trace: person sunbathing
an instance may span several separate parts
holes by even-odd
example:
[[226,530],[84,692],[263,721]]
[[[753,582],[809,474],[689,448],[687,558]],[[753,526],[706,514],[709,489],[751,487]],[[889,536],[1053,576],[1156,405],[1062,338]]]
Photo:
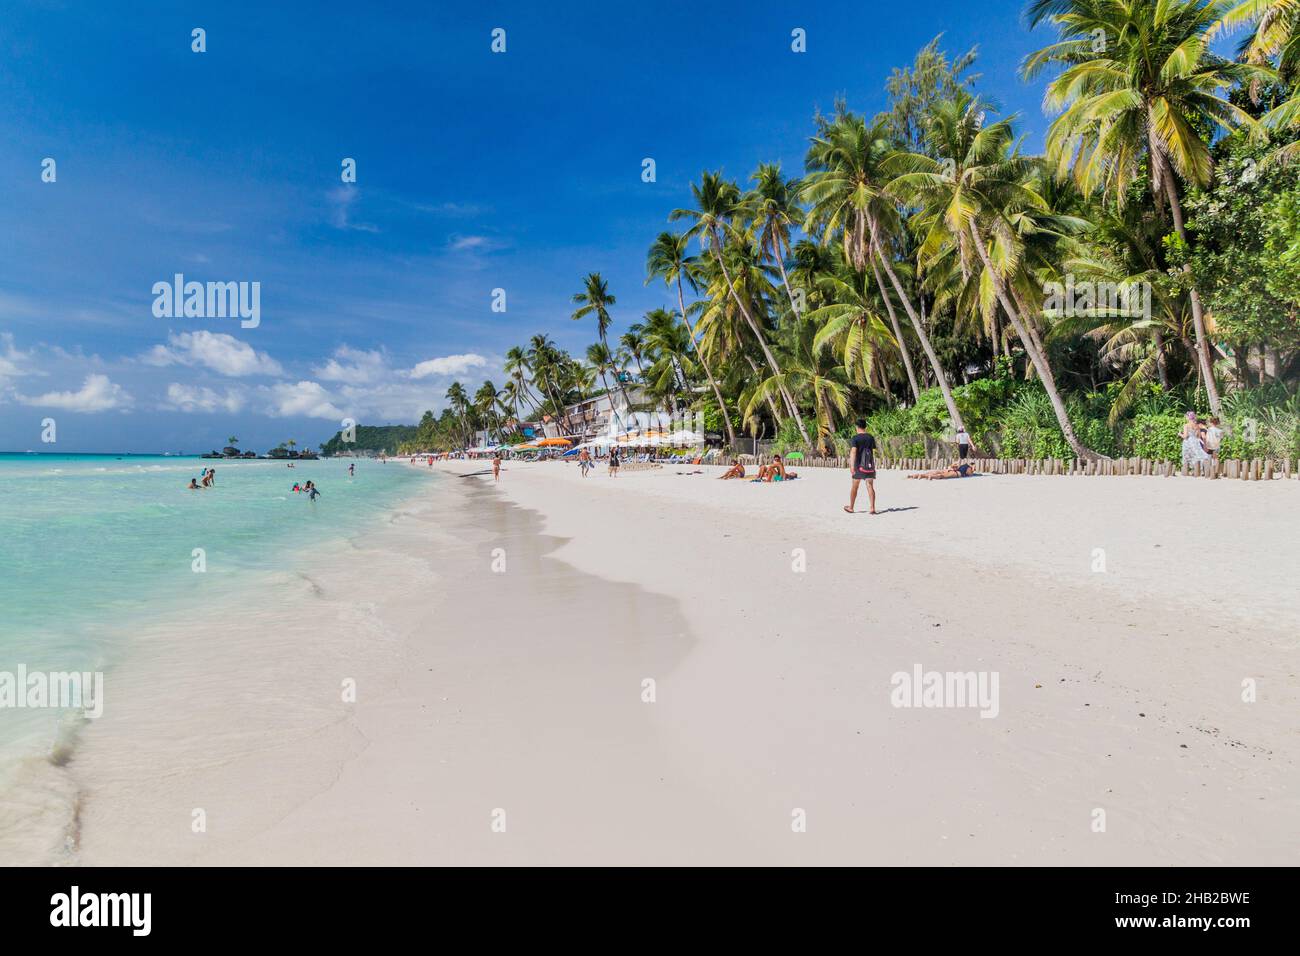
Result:
[[736,479],[743,479],[745,476],[745,468],[739,461],[730,467],[726,472],[719,476],[719,480]]
[[910,474],[905,477],[911,479],[942,480],[952,478],[961,478],[979,475],[971,465],[963,463],[955,463],[945,468],[926,472]]
[[792,480],[798,477],[797,473],[786,469],[781,457],[776,455],[772,464],[759,468],[758,480],[769,482],[776,481]]

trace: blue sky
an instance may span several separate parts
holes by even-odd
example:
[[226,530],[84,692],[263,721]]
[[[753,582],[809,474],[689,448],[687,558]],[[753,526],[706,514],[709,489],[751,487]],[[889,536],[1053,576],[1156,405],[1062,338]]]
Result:
[[[662,286],[643,286],[645,250],[704,167],[744,180],[759,161],[778,161],[797,175],[816,109],[829,110],[837,93],[868,115],[884,106],[884,79],[938,32],[951,53],[979,45],[980,91],[1022,118],[1031,147],[1042,141],[1041,88],[1021,84],[1014,71],[1025,53],[1046,41],[1024,28],[1021,4],[1010,0],[931,0],[885,15],[875,2],[603,3],[366,4],[170,3],[6,3],[0,33],[0,451],[206,451],[234,433],[259,452],[289,437],[314,446],[332,434],[345,414],[371,424],[414,421],[425,407],[439,408],[450,381],[503,383],[501,355],[539,331],[578,353],[596,337],[593,324],[572,322],[570,297],[588,271],[601,271],[616,296],[615,333],[670,298]],[[227,318],[158,318],[151,286],[180,272],[189,280],[260,282],[262,320],[254,329]],[[58,444],[41,445],[41,419],[57,420]],[[344,157],[357,160],[357,184],[339,178]],[[491,30],[506,30],[506,53],[491,53]],[[794,28],[807,31],[807,53],[789,49]],[[506,313],[490,310],[493,288],[506,289]],[[656,160],[657,182],[640,181],[645,156]],[[206,30],[206,53],[190,50],[195,27]],[[55,159],[56,181],[40,179],[45,157]]]

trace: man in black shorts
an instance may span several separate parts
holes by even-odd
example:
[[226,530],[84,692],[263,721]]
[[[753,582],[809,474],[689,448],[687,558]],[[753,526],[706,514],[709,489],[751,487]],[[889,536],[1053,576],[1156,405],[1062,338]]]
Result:
[[874,461],[875,438],[867,432],[865,419],[859,418],[856,422],[857,433],[852,440],[852,448],[849,461],[852,480],[849,504],[843,510],[853,514],[860,482],[866,480],[871,514],[876,514],[876,497],[874,487],[875,470]]

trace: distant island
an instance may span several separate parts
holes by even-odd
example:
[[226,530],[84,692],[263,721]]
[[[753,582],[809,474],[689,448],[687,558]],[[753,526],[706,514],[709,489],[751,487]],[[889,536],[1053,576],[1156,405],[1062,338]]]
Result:
[[321,445],[321,455],[328,456],[367,454],[395,453],[401,443],[415,440],[418,430],[416,425],[395,425],[373,426],[357,425],[355,429],[354,441],[344,441],[343,432],[339,431],[328,441]]
[[297,441],[292,439],[286,441],[271,450],[264,456],[259,456],[255,451],[241,451],[237,446],[239,439],[233,435],[227,438],[228,444],[219,452],[214,450],[199,457],[206,459],[314,459],[318,457],[316,453],[307,448],[300,451],[296,449]]

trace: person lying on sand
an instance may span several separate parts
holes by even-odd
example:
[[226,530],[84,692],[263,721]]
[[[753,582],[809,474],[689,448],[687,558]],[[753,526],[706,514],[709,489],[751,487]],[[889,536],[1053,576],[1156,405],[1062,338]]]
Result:
[[726,472],[719,476],[719,480],[735,479],[743,479],[745,476],[745,469],[742,463],[737,462],[730,467]]
[[971,465],[963,463],[955,463],[947,467],[927,472],[916,473],[907,475],[908,479],[942,480],[952,478],[961,478],[975,476],[980,473],[974,471]]
[[798,477],[797,473],[787,470],[780,456],[776,454],[772,464],[760,467],[757,480],[768,482],[777,481],[792,480]]

